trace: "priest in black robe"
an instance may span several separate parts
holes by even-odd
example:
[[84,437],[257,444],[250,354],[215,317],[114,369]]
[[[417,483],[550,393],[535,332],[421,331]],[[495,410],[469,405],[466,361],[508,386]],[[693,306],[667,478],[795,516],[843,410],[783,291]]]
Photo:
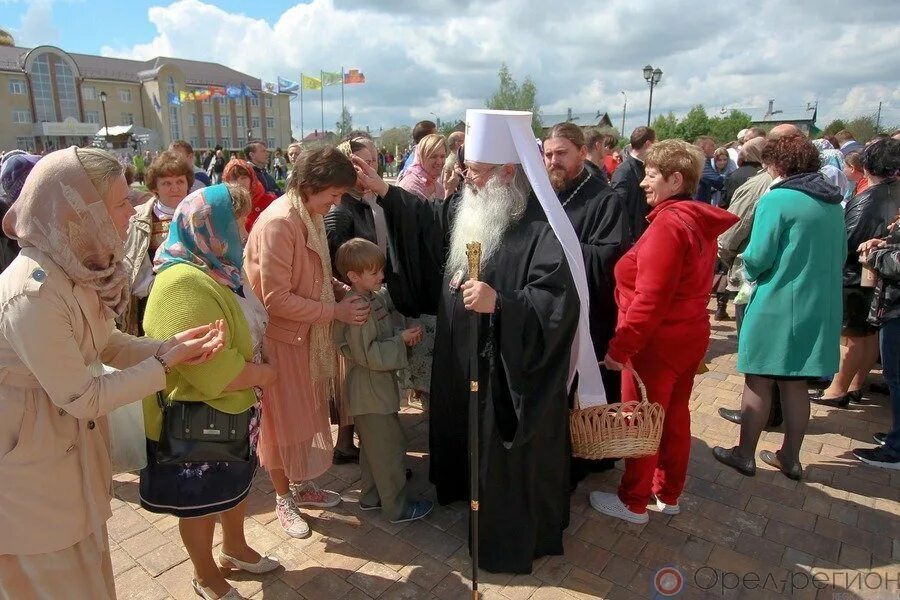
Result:
[[[567,122],[554,126],[543,143],[544,161],[552,185],[578,237],[585,262],[590,302],[590,323],[591,337],[597,361],[602,361],[615,330],[617,315],[614,293],[614,266],[628,246],[628,230],[621,204],[612,189],[604,182],[593,176],[587,168],[588,145],[583,132],[578,126]],[[574,458],[572,468],[573,487],[590,471],[601,471],[613,468],[614,460],[589,461]],[[608,403],[621,402],[621,373],[600,367]]]
[[[354,161],[361,179],[379,195],[396,253],[402,258],[407,284],[416,296],[419,312],[438,315],[429,417],[430,475],[441,504],[469,500],[468,442],[469,356],[470,315],[479,313],[480,489],[480,567],[491,572],[530,573],[533,560],[546,554],[563,554],[562,535],[569,522],[569,471],[570,451],[567,394],[571,350],[579,319],[579,297],[563,250],[520,165],[467,163],[469,182],[456,202],[427,202],[383,181],[361,161]],[[469,281],[464,244],[473,241],[481,242],[483,255],[480,282]]]

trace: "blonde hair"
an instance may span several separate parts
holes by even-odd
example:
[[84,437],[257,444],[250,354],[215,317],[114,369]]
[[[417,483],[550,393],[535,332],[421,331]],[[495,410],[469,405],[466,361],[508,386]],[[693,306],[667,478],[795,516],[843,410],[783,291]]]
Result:
[[226,181],[225,185],[231,198],[235,218],[239,219],[249,214],[252,207],[251,193],[246,188],[236,183]]
[[705,157],[698,148],[682,140],[668,139],[654,144],[647,153],[645,160],[646,168],[656,168],[666,179],[676,172],[681,173],[683,178],[683,185],[678,194],[693,195],[696,191],[704,167]]
[[124,175],[124,168],[114,155],[104,150],[96,148],[76,148],[75,152],[88,177],[101,198],[106,198],[110,187],[110,181],[114,178]]
[[417,146],[417,151],[420,161],[427,159],[440,149],[444,149],[446,152],[446,141],[443,135],[435,134],[429,134],[421,139]]
[[377,245],[363,238],[353,238],[340,246],[335,257],[335,265],[342,276],[347,279],[349,271],[360,274],[383,268],[386,262],[385,255]]

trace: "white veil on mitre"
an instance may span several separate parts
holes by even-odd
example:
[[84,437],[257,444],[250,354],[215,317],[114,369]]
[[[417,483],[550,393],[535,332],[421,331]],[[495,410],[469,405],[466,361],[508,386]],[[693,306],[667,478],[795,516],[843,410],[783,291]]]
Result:
[[586,272],[580,243],[571,223],[552,187],[531,128],[532,112],[477,109],[469,109],[466,114],[465,159],[493,165],[521,164],[533,190],[545,213],[549,223],[561,245],[574,280],[581,307],[576,337],[573,344],[568,383],[571,387],[576,371],[579,375],[579,401],[582,408],[606,404],[606,395],[594,350],[589,327],[589,295]]

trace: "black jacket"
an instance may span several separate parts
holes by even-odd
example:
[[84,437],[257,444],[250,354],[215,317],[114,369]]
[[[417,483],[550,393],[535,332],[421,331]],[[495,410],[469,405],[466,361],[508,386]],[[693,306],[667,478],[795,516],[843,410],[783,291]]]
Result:
[[895,227],[888,239],[888,246],[871,251],[867,263],[879,276],[878,282],[875,289],[874,298],[868,320],[875,326],[881,326],[886,322],[900,317],[900,227]]
[[254,164],[253,167],[257,177],[262,184],[266,191],[276,194],[278,196],[282,195],[282,191],[277,184],[275,180],[266,170],[259,167]]
[[722,201],[719,205],[720,208],[727,209],[736,190],[751,177],[757,174],[762,167],[759,163],[752,163],[748,162],[726,176],[724,186],[724,192]]
[[593,176],[600,180],[605,184],[609,183],[608,177],[604,168],[595,164],[589,160],[585,160],[584,165],[585,169]]
[[871,186],[850,200],[845,207],[845,224],[848,240],[848,254],[843,273],[843,287],[859,287],[861,278],[861,266],[857,249],[859,245],[871,239],[884,237],[887,233],[887,226],[896,216],[900,207],[900,194],[897,180],[887,179],[881,183]]
[[629,241],[629,247],[636,241],[648,226],[646,218],[650,210],[646,200],[646,192],[639,186],[645,175],[644,163],[628,155],[616,169],[609,184],[618,197],[624,213],[624,221],[628,229]]
[[367,203],[348,194],[344,194],[338,204],[334,205],[324,218],[326,232],[331,258],[333,263],[337,249],[344,243],[353,238],[362,238],[377,244],[375,225],[372,209]]

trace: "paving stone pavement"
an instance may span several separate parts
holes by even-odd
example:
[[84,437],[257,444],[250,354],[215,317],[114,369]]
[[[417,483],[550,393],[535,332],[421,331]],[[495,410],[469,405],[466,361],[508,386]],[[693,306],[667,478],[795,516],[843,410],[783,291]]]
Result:
[[[753,599],[798,598],[813,600],[894,599],[900,597],[900,473],[862,465],[850,453],[851,447],[872,445],[871,434],[886,430],[891,416],[887,398],[871,394],[870,404],[849,410],[814,407],[801,457],[806,470],[803,482],[793,482],[761,462],[756,478],[745,478],[713,461],[709,447],[736,443],[739,428],[716,415],[719,407],[739,408],[743,378],[735,372],[736,350],[733,324],[713,322],[713,337],[707,360],[711,371],[697,378],[691,403],[693,448],[681,515],[669,517],[653,511],[646,526],[631,525],[597,513],[588,504],[589,490],[615,490],[622,469],[589,476],[571,496],[571,523],[565,534],[565,555],[536,560],[531,576],[482,574],[481,586],[485,600],[541,600],[583,598],[614,600],[653,598],[653,580],[667,565],[679,570],[668,579],[683,577],[682,595],[657,597]],[[285,535],[275,519],[273,488],[264,473],[258,474],[250,496],[246,529],[248,541],[257,551],[278,557],[284,567],[266,575],[234,574],[232,584],[247,598],[271,600],[458,599],[471,597],[468,586],[467,517],[463,503],[438,508],[424,521],[393,526],[375,511],[359,511],[358,465],[332,467],[317,483],[341,493],[345,502],[331,510],[306,510],[313,533],[307,540],[294,540]],[[176,518],[151,514],[139,508],[137,476],[117,476],[109,534],[119,598],[131,600],[193,599],[190,562],[179,537]],[[408,462],[414,474],[410,487],[415,495],[433,499],[433,490],[427,480],[427,422],[420,410],[404,408],[401,418],[409,438]],[[765,432],[759,448],[777,450],[784,435],[781,431]]]

